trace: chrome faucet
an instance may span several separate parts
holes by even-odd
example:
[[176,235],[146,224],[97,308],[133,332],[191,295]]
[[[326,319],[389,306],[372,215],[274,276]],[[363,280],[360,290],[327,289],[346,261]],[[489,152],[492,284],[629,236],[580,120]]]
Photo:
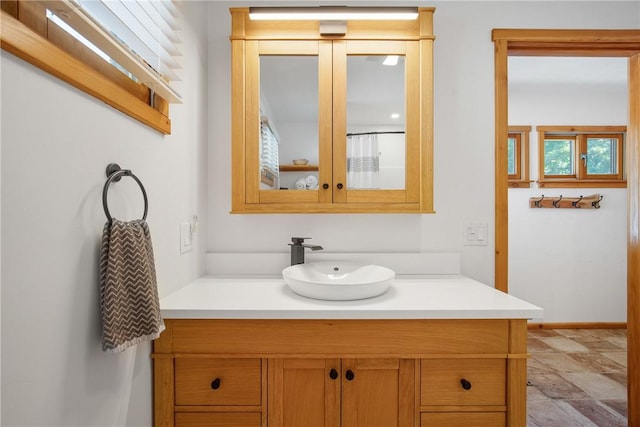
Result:
[[313,251],[322,250],[323,246],[315,245],[304,244],[304,239],[311,239],[308,237],[292,237],[291,240],[293,242],[288,245],[291,246],[291,265],[302,264],[305,262],[305,248],[309,248]]

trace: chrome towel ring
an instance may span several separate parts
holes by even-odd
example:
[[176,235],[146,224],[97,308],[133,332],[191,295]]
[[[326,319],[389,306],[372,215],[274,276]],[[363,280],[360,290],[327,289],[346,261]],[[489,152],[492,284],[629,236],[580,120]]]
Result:
[[111,216],[108,208],[107,195],[109,187],[112,182],[118,182],[124,176],[128,176],[134,179],[141,189],[144,201],[144,211],[142,220],[146,220],[148,209],[148,198],[144,186],[137,176],[135,176],[129,169],[121,169],[119,165],[115,163],[110,163],[106,169],[106,174],[108,178],[104,186],[102,196],[103,206],[105,214],[109,222],[112,222],[113,218]]

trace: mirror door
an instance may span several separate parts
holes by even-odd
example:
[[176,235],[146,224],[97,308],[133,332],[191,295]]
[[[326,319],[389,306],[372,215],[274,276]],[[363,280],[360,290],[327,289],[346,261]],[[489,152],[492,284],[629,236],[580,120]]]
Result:
[[335,41],[333,48],[333,100],[334,104],[333,147],[334,203],[415,203],[419,198],[419,172],[420,140],[418,122],[420,92],[419,79],[418,43],[411,41]]
[[331,202],[331,194],[322,185],[332,181],[331,158],[331,42],[323,41],[247,41],[247,94],[258,99],[247,99],[248,108],[245,133],[248,141],[258,141],[258,144],[247,144],[245,177],[248,203],[316,203]]
[[419,112],[418,43],[409,41],[322,41],[247,41],[248,60],[247,71],[248,93],[257,95],[258,100],[249,100],[246,104],[255,106],[247,115],[246,140],[260,143],[247,145],[246,179],[250,203],[416,203],[419,199],[419,132],[417,116]]

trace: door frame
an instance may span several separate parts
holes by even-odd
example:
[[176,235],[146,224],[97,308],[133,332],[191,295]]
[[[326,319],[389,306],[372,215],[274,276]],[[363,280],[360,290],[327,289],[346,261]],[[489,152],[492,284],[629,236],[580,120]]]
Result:
[[640,30],[562,30],[494,29],[492,33],[495,55],[495,250],[495,288],[508,293],[508,184],[507,161],[508,109],[508,56],[553,56],[628,57],[628,98],[629,105],[626,144],[626,163],[628,207],[627,290],[627,309],[628,409],[628,427],[640,427],[640,226]]

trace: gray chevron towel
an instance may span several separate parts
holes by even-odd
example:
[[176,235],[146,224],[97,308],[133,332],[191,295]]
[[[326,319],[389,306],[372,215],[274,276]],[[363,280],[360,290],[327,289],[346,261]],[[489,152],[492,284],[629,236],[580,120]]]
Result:
[[154,259],[149,228],[144,219],[125,222],[114,219],[105,224],[102,241],[100,267],[100,291],[102,322],[102,349],[109,353],[116,353],[140,342],[156,339],[164,329],[164,323],[161,317],[158,297]]

